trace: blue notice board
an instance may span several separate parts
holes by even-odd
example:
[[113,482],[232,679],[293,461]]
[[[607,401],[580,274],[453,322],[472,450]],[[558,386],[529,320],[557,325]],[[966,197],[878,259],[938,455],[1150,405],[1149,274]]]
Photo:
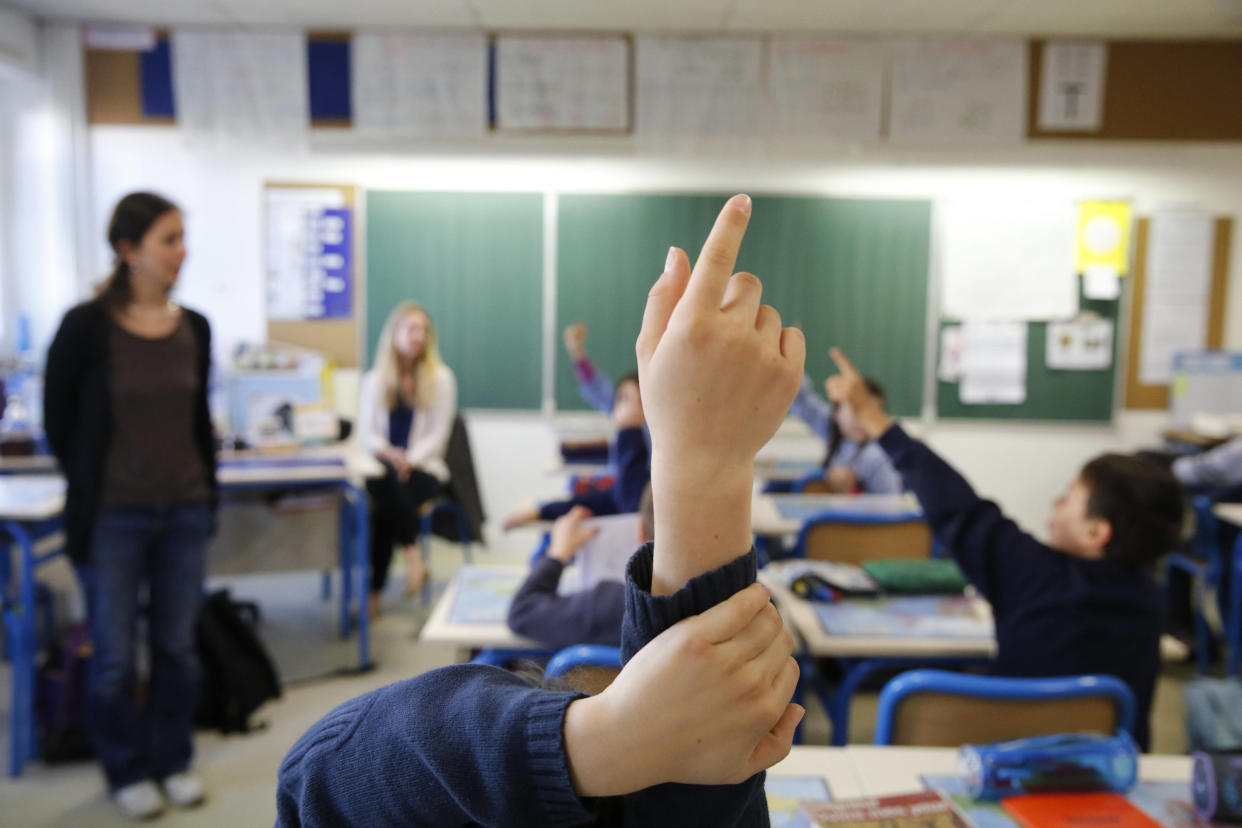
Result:
[[307,319],[349,318],[352,314],[352,210],[347,207],[322,209],[315,220],[314,239],[318,246],[318,272],[314,274],[319,285],[322,304],[308,308]]

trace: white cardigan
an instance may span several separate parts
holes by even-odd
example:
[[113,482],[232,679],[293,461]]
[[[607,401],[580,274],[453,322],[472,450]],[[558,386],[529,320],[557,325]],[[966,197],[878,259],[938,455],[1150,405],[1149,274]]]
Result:
[[[457,387],[454,373],[446,366],[442,366],[435,377],[434,399],[430,408],[415,410],[406,456],[411,466],[432,475],[442,482],[450,480],[445,457],[457,409]],[[359,412],[359,432],[362,445],[369,453],[376,454],[392,445],[389,440],[389,412],[384,396],[384,389],[373,371],[368,371],[362,379]]]

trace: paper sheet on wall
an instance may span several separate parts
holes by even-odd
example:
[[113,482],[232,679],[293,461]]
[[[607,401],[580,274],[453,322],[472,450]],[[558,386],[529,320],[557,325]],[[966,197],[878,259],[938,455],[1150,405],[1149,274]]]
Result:
[[642,139],[696,145],[705,140],[733,140],[750,138],[759,135],[762,92],[762,39],[755,37],[728,38],[640,36],[635,41],[636,110],[634,131]]
[[1169,211],[1155,214],[1151,219],[1147,255],[1147,276],[1143,307],[1139,380],[1141,384],[1162,385],[1170,382],[1174,355],[1179,351],[1205,348],[1207,341],[1207,312],[1210,299],[1214,222],[1209,214],[1196,211]]
[[629,46],[624,37],[543,37],[501,36],[496,40],[496,116],[498,129],[523,130],[626,130],[629,126]]
[[879,41],[823,36],[819,37],[773,37],[769,43],[768,92],[764,102],[771,107],[771,117],[765,119],[775,133],[789,137],[812,137],[822,140],[876,140],[880,138],[883,112],[885,65],[885,50]]
[[940,334],[940,354],[938,370],[938,379],[947,382],[957,382],[961,379],[962,365],[962,350],[963,346],[962,327],[958,325],[942,327]]
[[583,522],[584,526],[598,528],[598,533],[578,550],[570,567],[566,569],[558,586],[558,594],[566,594],[591,588],[603,581],[625,582],[625,566],[639,545],[639,530],[641,518],[638,514],[630,513],[588,519]]
[[359,33],[353,34],[351,46],[352,121],[355,129],[362,132],[397,134],[422,137],[483,135],[487,129],[488,40],[485,35],[408,34]]
[[1026,400],[1027,353],[1028,328],[1027,323],[1000,322],[967,322],[962,325],[962,369],[958,395],[963,404],[983,404],[987,403],[1020,404]]
[[1101,42],[1067,41],[1050,41],[1043,44],[1039,98],[1039,129],[1050,130],[1091,132],[1100,130],[1102,122],[1107,46]]
[[345,207],[345,194],[337,188],[270,187],[265,191],[264,214],[266,237],[266,280],[267,318],[273,320],[301,320],[325,317],[326,313],[323,288],[327,275],[321,259],[320,222],[325,210],[334,210]]
[[1099,319],[1095,320],[1053,322],[1047,326],[1045,360],[1048,368],[1056,370],[1105,370],[1112,365],[1114,327],[1111,320]]
[[893,43],[889,105],[889,138],[895,143],[1009,143],[1021,141],[1025,135],[1027,87],[1027,56],[1025,41],[1004,39],[925,39]]
[[1076,210],[1070,201],[1040,201],[999,197],[940,201],[936,207],[942,287],[942,316],[949,319],[1038,321],[1073,317],[1078,312],[1078,284],[1074,266]]
[[243,32],[177,29],[172,36],[173,81],[179,128],[200,136],[286,139],[293,134],[306,134],[309,128],[309,116],[306,41],[302,32]]

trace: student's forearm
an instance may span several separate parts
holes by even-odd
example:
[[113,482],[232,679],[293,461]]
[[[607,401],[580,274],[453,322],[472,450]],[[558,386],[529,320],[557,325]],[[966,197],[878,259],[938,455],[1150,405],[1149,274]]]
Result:
[[693,577],[718,568],[744,554],[752,546],[751,523],[751,494],[753,486],[753,463],[743,467],[717,470],[710,474],[702,474],[697,470],[677,467],[675,463],[662,464],[657,458],[652,467],[652,484],[654,500],[658,505],[655,515],[655,540],[651,594],[656,595],[672,594]]

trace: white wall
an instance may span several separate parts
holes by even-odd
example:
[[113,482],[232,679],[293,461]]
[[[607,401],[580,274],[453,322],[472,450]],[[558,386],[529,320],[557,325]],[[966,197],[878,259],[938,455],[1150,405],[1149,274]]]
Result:
[[[359,147],[349,135],[315,135],[310,148],[233,147],[193,148],[172,128],[94,127],[91,136],[95,224],[99,240],[92,272],[102,276],[111,257],[101,239],[110,206],[128,190],[153,187],[186,208],[189,255],[180,287],[182,299],[210,315],[222,351],[238,340],[264,336],[260,194],[264,180],[347,182],[366,188],[521,191],[694,191],[922,197],[972,196],[995,199],[999,210],[1013,194],[1054,195],[1068,199],[1112,197],[1132,199],[1140,213],[1171,204],[1188,204],[1242,218],[1242,147],[1034,143],[1012,148],[912,151],[887,148],[829,148],[812,155],[804,148],[768,149],[730,156],[646,157],[627,139],[589,138],[559,141],[497,137],[460,151],[428,149],[418,153]],[[912,424],[980,487],[1003,503],[1028,527],[1041,527],[1048,503],[1085,459],[1100,451],[1155,443],[1162,416],[1123,413],[1112,426],[1053,426],[1022,424]],[[495,519],[528,492],[554,492],[560,484],[543,476],[553,445],[548,421],[534,414],[488,414],[471,417],[471,430],[490,514]],[[1242,349],[1242,254],[1232,257],[1226,345]],[[781,453],[819,455],[822,449],[792,425],[772,449]],[[812,333],[811,347],[825,347],[829,337]],[[663,262],[651,262],[653,279]]]
[[37,27],[33,19],[14,9],[0,6],[0,72],[13,72],[20,71],[33,73],[37,70],[39,62],[39,48]]

